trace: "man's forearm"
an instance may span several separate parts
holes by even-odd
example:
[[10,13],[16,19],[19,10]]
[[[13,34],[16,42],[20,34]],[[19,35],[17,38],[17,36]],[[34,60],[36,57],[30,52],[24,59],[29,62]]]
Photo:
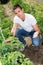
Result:
[[38,33],[36,34],[40,34],[40,30],[36,31]]
[[15,37],[16,33],[16,29],[14,29],[12,28],[11,32]]

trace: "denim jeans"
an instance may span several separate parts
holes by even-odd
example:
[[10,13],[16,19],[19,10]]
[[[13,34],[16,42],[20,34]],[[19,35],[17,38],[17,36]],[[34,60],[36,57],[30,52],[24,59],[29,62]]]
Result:
[[16,38],[17,36],[19,40],[20,41],[24,44],[26,44],[26,40],[25,42],[24,37],[29,37],[30,36],[32,40],[32,45],[37,46],[41,45],[40,44],[40,36],[39,34],[37,38],[33,38],[33,35],[35,31],[28,32],[23,29],[21,29],[17,28],[16,34]]

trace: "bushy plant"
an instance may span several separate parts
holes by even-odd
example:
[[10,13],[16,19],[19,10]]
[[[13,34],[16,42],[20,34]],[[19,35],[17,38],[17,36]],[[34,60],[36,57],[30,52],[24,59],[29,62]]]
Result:
[[1,30],[3,30],[3,34],[5,38],[9,38],[7,37],[11,36],[11,30],[8,28],[10,27],[3,29]]
[[23,9],[25,13],[30,13],[31,11],[30,5],[29,5],[25,3],[22,3],[20,4]]
[[43,12],[41,12],[39,11],[38,13],[38,10],[35,14],[36,19],[41,32],[42,35],[43,32]]
[[33,7],[38,11],[39,11],[43,12],[43,4],[35,3],[37,4],[33,4]]
[[4,18],[3,8],[1,4],[0,5],[0,18]]
[[3,39],[0,33],[0,43],[2,43]]
[[20,52],[16,51],[14,52],[8,53],[3,56],[5,57],[2,57],[2,59],[0,61],[2,64],[3,65],[34,65],[34,63],[29,60],[31,59],[26,58],[25,55],[24,55]]
[[11,0],[11,1],[13,5],[20,4],[22,3],[22,0]]
[[11,30],[12,24],[13,23],[8,17],[7,19],[6,17],[1,20],[2,29],[8,28],[8,26]]
[[0,51],[2,55],[3,55],[8,52],[12,52],[18,50],[16,51],[20,51],[20,49],[25,45],[19,41],[18,38],[14,37],[9,37],[8,39],[12,42],[6,43],[4,40],[0,45]]
[[2,20],[1,18],[0,25],[0,26],[2,30],[2,32],[6,39],[7,38],[11,35],[11,30],[13,22],[8,18],[3,18]]

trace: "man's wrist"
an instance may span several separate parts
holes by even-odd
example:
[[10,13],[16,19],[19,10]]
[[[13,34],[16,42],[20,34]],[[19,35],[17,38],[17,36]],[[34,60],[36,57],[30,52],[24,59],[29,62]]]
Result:
[[36,34],[39,35],[41,33],[38,31],[36,31]]

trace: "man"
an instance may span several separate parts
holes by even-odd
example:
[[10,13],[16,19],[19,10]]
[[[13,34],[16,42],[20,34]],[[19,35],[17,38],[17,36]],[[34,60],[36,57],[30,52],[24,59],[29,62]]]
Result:
[[[15,15],[14,20],[14,24],[11,31],[12,32],[14,36],[18,37],[18,38],[25,46],[26,42],[24,39],[24,37],[26,37],[30,36],[32,40],[32,45],[37,46],[41,45],[40,44],[40,34],[39,36],[40,31],[38,27],[36,19],[34,18],[35,17],[30,14],[24,13],[24,11],[23,11],[21,6],[17,5],[15,6],[14,6],[13,10]],[[23,28],[18,28],[18,26],[19,25]]]

